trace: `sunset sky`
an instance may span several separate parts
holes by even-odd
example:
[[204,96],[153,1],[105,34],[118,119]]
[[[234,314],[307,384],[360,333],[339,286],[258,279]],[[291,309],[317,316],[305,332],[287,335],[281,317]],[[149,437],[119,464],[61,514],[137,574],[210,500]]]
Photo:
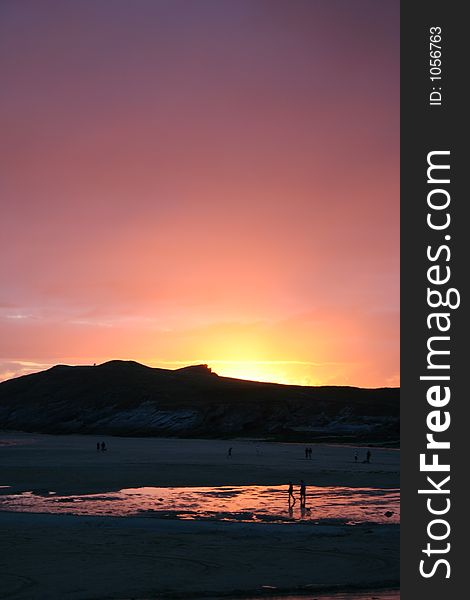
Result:
[[288,383],[354,385],[372,387],[399,385],[399,0],[42,0],[3,0],[0,5],[1,134],[0,139],[0,380],[62,363],[87,364],[118,358],[169,368],[203,362],[222,375]]

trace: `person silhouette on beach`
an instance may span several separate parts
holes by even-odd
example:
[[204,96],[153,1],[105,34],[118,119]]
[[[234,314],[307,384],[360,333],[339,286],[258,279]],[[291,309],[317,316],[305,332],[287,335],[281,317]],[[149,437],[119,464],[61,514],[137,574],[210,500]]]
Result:
[[305,480],[301,480],[300,485],[300,500],[301,508],[305,508],[306,504],[306,485],[304,481]]
[[357,463],[358,457],[357,451],[356,453],[355,451],[354,459],[355,463]]
[[312,459],[312,455],[313,451],[312,447],[309,447],[309,457],[310,461]]
[[105,442],[102,442],[101,445],[101,450],[102,452],[106,451],[106,446]]
[[289,510],[295,504],[296,500],[295,496],[294,495],[294,488],[292,482],[289,482],[288,494],[288,498]]
[[232,456],[232,448],[231,446],[228,450],[227,457],[231,458]]
[[96,450],[99,451],[100,451],[100,445],[99,441],[96,445]]
[[370,463],[371,455],[371,453],[369,449],[366,454],[366,463]]

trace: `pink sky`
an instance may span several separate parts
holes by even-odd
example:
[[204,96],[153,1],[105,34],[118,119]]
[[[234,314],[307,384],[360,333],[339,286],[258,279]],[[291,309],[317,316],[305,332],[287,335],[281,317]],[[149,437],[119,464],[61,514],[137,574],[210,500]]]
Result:
[[312,0],[102,0],[84,1],[3,2],[0,8],[1,138],[0,305],[0,380],[61,362],[81,365],[120,357],[171,368],[204,361],[220,374],[306,384],[344,384],[371,387],[399,384],[399,2]]

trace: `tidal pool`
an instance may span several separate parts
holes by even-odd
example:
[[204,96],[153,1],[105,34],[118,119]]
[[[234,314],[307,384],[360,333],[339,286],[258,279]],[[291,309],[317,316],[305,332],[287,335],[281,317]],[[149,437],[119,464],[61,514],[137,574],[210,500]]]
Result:
[[351,525],[363,523],[399,523],[400,514],[399,489],[331,487],[308,487],[306,507],[301,507],[298,492],[295,504],[289,508],[287,486],[224,486],[219,487],[147,487],[122,489],[118,491],[98,494],[63,496],[58,495],[52,490],[34,490],[16,494],[7,493],[5,488],[0,495],[0,510],[7,511],[64,514],[114,516],[133,516],[140,515],[187,520],[196,519],[247,522],[316,522],[335,521]]

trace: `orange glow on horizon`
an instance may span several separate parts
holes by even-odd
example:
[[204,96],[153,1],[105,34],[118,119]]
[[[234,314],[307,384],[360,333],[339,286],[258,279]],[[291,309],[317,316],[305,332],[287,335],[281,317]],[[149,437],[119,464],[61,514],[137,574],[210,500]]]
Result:
[[290,385],[323,385],[320,380],[313,381],[309,370],[312,366],[308,363],[290,361],[239,361],[202,359],[194,361],[183,361],[171,365],[152,362],[152,366],[158,366],[164,368],[178,368],[189,365],[207,364],[210,369],[219,376],[245,380]]

